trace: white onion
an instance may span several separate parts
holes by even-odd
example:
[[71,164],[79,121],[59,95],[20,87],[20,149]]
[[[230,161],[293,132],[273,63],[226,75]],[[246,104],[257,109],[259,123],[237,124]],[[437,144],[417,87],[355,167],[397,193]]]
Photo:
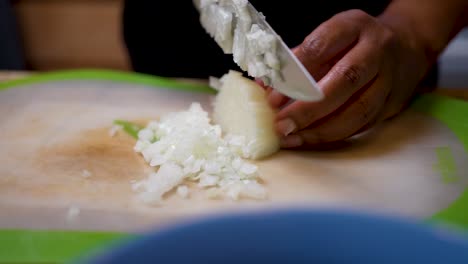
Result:
[[247,45],[248,45],[246,37],[244,33],[240,27],[237,27],[234,32],[233,45],[233,59],[236,64],[242,69],[244,70],[248,67],[247,66],[248,49]]
[[184,179],[184,175],[180,166],[172,162],[168,162],[160,166],[159,170],[155,173],[150,174],[148,178],[142,181],[138,182],[133,185],[135,190],[140,190],[141,192],[139,196],[142,201],[149,204],[156,204],[160,202],[164,194],[170,191],[175,187],[182,183]]
[[186,199],[189,197],[189,190],[187,186],[185,185],[179,185],[177,189],[177,193],[181,198]]
[[114,125],[109,129],[108,133],[110,137],[112,137],[116,136],[118,132],[122,129],[122,126],[118,125]]
[[202,0],[200,4],[195,0],[194,3],[200,11],[200,22],[205,29],[215,40],[226,54],[233,54],[233,60],[241,69],[245,71],[252,77],[261,78],[266,85],[271,85],[272,82],[283,79],[280,73],[281,67],[281,62],[277,54],[277,41],[275,36],[264,29],[261,25],[253,23],[251,15],[247,6],[248,0]]
[[265,54],[265,53],[276,49],[276,44],[275,37],[271,34],[270,34],[263,30],[256,24],[254,24],[246,35],[247,40],[249,41],[250,47],[252,49],[252,53],[256,55],[261,55]]
[[210,76],[209,79],[209,86],[214,89],[218,91],[219,91],[222,84],[220,80],[219,79],[219,78],[212,76]]
[[[193,103],[187,111],[175,112],[163,116],[160,121],[153,121],[138,134],[139,138],[133,149],[142,155],[149,165],[155,167],[155,171],[148,178],[133,184],[134,190],[139,192],[139,197],[145,202],[151,204],[159,204],[163,199],[163,195],[187,181],[198,181],[199,188],[215,187],[232,199],[238,199],[242,197],[261,199],[265,198],[257,188],[264,188],[257,183],[258,175],[258,168],[244,159],[249,155],[244,150],[247,146],[241,137],[233,135],[223,136],[220,126],[212,124],[207,112],[204,111],[198,103]],[[256,183],[261,187],[253,188],[251,183]],[[248,183],[243,182],[248,179]]]
[[212,38],[213,37],[218,44],[223,50],[227,54],[232,53],[232,41],[233,43],[232,29],[233,15],[228,9],[216,4],[210,4],[203,8],[203,11],[200,19],[201,23],[205,28]]
[[66,218],[66,220],[70,222],[76,220],[80,214],[81,213],[81,209],[79,207],[75,206],[70,206],[67,211]]
[[231,4],[234,8],[234,12],[236,17],[237,17],[238,23],[237,25],[243,30],[241,31],[247,32],[250,28],[252,25],[252,19],[250,14],[247,8],[248,1],[246,0],[233,0],[231,1],[224,1],[224,4],[227,5]]
[[275,116],[275,112],[271,107],[266,96],[265,90],[253,81],[247,78],[243,77],[241,73],[231,70],[221,78],[222,85],[214,101],[213,108],[213,119],[226,133],[234,135],[225,137],[225,140],[229,142],[231,149],[244,158],[255,159],[261,159],[270,156],[278,151],[280,146],[279,138],[274,126]]

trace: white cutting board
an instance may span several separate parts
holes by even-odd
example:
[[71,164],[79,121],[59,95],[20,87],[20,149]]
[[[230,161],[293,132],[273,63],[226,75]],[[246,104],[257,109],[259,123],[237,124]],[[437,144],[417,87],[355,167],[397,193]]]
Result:
[[[344,208],[375,211],[420,219],[424,219],[445,208],[458,198],[468,182],[467,157],[462,144],[448,128],[431,117],[420,113],[409,111],[377,128],[374,132],[344,149],[324,152],[300,152],[282,151],[269,159],[258,163],[262,178],[269,192],[268,201],[243,201],[239,202],[207,200],[199,191],[192,191],[192,199],[184,200],[172,194],[168,195],[165,203],[157,208],[142,204],[131,189],[131,181],[144,178],[151,170],[133,150],[134,139],[123,133],[111,138],[108,133],[114,119],[139,120],[154,119],[168,112],[185,110],[193,102],[201,102],[206,110],[210,110],[210,95],[169,90],[105,81],[66,81],[32,85],[0,92],[0,228],[29,228],[136,231],[179,220],[237,210],[298,206]],[[454,157],[457,168],[456,182],[444,181],[441,172],[436,169],[438,161],[436,152],[437,148],[449,148]],[[90,171],[93,175],[88,178],[82,176],[83,169]]]

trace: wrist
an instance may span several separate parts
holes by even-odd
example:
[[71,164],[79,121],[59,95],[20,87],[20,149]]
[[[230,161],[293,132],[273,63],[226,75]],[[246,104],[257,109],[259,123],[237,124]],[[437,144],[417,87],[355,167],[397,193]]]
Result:
[[419,65],[427,70],[436,60],[438,55],[438,52],[434,50],[427,39],[419,32],[416,21],[415,21],[409,16],[395,8],[389,8],[377,18],[378,20],[390,29],[398,38],[401,44],[411,52],[416,55]]
[[399,72],[403,75],[398,77],[398,82],[405,82],[407,88],[404,94],[407,94],[408,100],[417,94],[422,92],[428,88],[422,86],[426,84],[421,83],[430,71],[437,60],[438,53],[434,51],[430,43],[419,30],[416,21],[409,15],[404,12],[400,12],[397,8],[389,8],[381,15],[377,19],[392,32],[396,36],[397,40],[394,56],[400,68]]
[[437,0],[393,0],[384,12],[379,18],[384,23],[398,32],[405,34],[407,39],[411,41],[413,46],[423,51],[429,64],[432,65],[448,44],[462,28],[468,24],[468,1],[464,0],[447,0],[443,1]]

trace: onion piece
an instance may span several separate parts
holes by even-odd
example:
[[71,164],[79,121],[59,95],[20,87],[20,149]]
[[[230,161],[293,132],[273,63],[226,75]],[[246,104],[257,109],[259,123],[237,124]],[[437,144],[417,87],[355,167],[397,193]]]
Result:
[[157,204],[161,202],[163,195],[171,190],[183,182],[184,175],[180,166],[174,163],[164,163],[159,169],[156,173],[152,173],[149,178],[141,182],[137,182],[133,186],[144,191],[140,193],[140,198],[144,202],[150,204]]
[[218,44],[226,54],[232,53],[232,47],[233,37],[232,32],[233,14],[227,9],[215,4],[211,4],[204,8],[200,19],[201,23],[205,28],[212,38],[213,37]]
[[266,85],[270,85],[275,82],[282,80],[281,69],[281,61],[277,53],[277,49],[278,43],[276,37],[263,28],[260,24],[253,23],[252,17],[247,6],[248,0],[207,0],[200,3],[194,2],[199,8],[201,14],[200,19],[202,25],[209,34],[211,35],[226,54],[233,54],[233,60],[242,70],[247,72],[251,77],[260,78]]
[[[257,182],[259,176],[257,167],[246,160],[248,151],[244,151],[248,146],[247,142],[241,137],[233,135],[224,136],[219,125],[212,124],[207,112],[203,110],[199,103],[193,103],[187,111],[169,113],[161,117],[160,121],[153,121],[138,133],[138,140],[134,148],[136,152],[140,153],[148,164],[155,168],[155,172],[150,174],[149,178],[133,183],[133,189],[139,193],[139,198],[144,202],[150,204],[158,204],[162,201],[165,194],[187,181],[198,181],[198,188],[213,188],[227,191],[225,196],[238,199],[239,195],[228,195],[226,186],[236,184],[239,194],[245,193],[244,197],[257,197],[258,195],[252,193],[251,182]],[[244,183],[247,179],[249,184]],[[154,138],[159,139],[154,142]]]
[[236,71],[230,71],[221,78],[222,86],[215,99],[213,116],[215,120],[227,134],[236,135],[235,137],[225,137],[237,153],[241,152],[244,158],[259,159],[267,157],[278,151],[280,146],[279,139],[274,127],[275,113],[268,103],[264,89],[250,79],[243,77],[241,73]]
[[189,190],[187,186],[185,185],[179,185],[177,189],[177,193],[181,198],[186,199],[189,197]]

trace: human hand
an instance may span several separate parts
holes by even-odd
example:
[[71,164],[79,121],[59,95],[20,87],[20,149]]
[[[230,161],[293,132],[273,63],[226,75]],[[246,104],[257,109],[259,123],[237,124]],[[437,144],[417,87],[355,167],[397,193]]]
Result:
[[385,18],[375,18],[359,10],[351,10],[336,15],[321,25],[308,36],[303,43],[294,49],[294,53],[318,82],[325,96],[321,102],[311,102],[293,101],[276,91],[268,89],[268,98],[271,105],[278,110],[276,126],[277,130],[282,136],[282,147],[287,148],[322,145],[343,140],[368,129],[378,122],[393,116],[401,111],[414,93],[418,84],[428,69],[430,64],[416,39],[410,32],[399,26],[392,27],[392,20]]

